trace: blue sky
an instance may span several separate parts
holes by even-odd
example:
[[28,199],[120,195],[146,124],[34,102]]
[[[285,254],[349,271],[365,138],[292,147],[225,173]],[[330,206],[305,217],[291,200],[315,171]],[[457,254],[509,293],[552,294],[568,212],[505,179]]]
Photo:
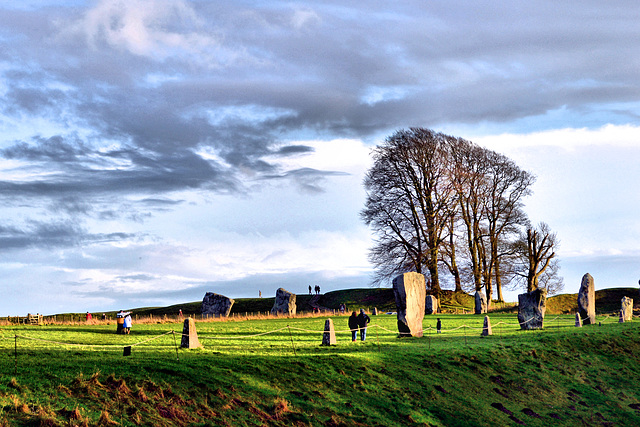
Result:
[[200,300],[208,290],[234,297],[273,295],[278,287],[301,293],[317,283],[325,290],[369,286],[371,269],[366,256],[372,237],[358,217],[364,202],[363,175],[370,164],[369,149],[396,130],[418,125],[458,136],[505,154],[537,176],[533,195],[526,200],[526,211],[533,222],[546,221],[561,239],[560,256],[566,292],[576,292],[584,272],[593,274],[597,288],[637,285],[640,274],[639,178],[640,140],[640,29],[637,25],[640,9],[634,2],[463,2],[459,1],[343,2],[229,1],[111,1],[0,2],[0,213],[0,282],[4,292],[0,305],[2,315],[31,312],[96,311]]

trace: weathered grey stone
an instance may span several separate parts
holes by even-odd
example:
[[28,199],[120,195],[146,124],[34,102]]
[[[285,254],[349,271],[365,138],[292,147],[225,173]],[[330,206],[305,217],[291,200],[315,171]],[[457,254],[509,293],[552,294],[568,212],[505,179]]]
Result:
[[432,295],[428,295],[426,296],[425,305],[425,314],[429,315],[438,313],[437,312],[438,304],[438,301],[436,297]]
[[190,318],[185,319],[184,322],[182,337],[181,342],[181,348],[185,348],[190,349],[202,347],[200,343],[198,338],[194,319],[189,317]]
[[484,320],[483,329],[481,335],[482,336],[488,336],[492,335],[492,329],[489,316],[485,316]]
[[596,320],[595,309],[595,287],[593,278],[588,272],[583,276],[578,294],[578,311],[585,325],[591,324],[595,324]]
[[632,320],[633,312],[633,299],[630,298],[626,296],[622,298],[621,303],[621,314],[624,321],[627,322]]
[[582,319],[579,313],[576,313],[575,318],[575,326],[577,327],[581,327],[583,326]]
[[271,314],[276,314],[295,315],[297,310],[296,301],[296,295],[280,287],[276,292],[276,294],[273,308],[271,310]]
[[372,315],[377,315],[378,313],[377,309],[375,306],[372,310]]
[[325,322],[323,337],[322,341],[322,345],[328,346],[337,344],[334,325],[332,319],[327,319]]
[[401,336],[407,336],[422,337],[423,333],[422,322],[424,318],[426,290],[424,275],[414,272],[410,272],[397,276],[393,281],[393,286],[394,294],[397,310],[397,317],[398,329]]
[[531,292],[518,295],[518,320],[522,330],[543,329],[544,317],[546,310],[546,290],[542,289],[537,289]]
[[203,298],[202,309],[202,315],[212,315],[216,317],[228,317],[232,307],[235,301],[228,297],[211,292],[207,292]]
[[488,312],[487,300],[486,295],[482,292],[477,291],[475,294],[475,314],[484,314]]

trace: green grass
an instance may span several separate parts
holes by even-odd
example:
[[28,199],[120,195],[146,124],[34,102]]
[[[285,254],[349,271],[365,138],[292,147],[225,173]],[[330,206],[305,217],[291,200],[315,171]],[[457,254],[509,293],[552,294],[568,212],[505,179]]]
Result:
[[[339,345],[330,347],[320,346],[325,317],[283,318],[258,320],[197,322],[197,330],[204,349],[176,351],[173,330],[181,334],[181,324],[169,323],[135,324],[131,336],[114,335],[115,325],[61,325],[4,327],[0,344],[0,420],[9,425],[107,425],[110,420],[121,425],[383,425],[516,425],[516,419],[530,425],[640,425],[640,411],[630,406],[639,404],[640,344],[640,322],[618,324],[616,318],[599,316],[602,326],[573,327],[573,316],[547,316],[545,331],[520,331],[514,314],[491,314],[494,336],[480,338],[483,316],[442,314],[443,334],[435,334],[436,315],[424,317],[424,338],[396,338],[396,316],[375,315],[366,342],[351,343],[346,316],[333,316]],[[133,345],[132,356],[123,357],[123,346]],[[15,335],[18,339],[16,375]]]

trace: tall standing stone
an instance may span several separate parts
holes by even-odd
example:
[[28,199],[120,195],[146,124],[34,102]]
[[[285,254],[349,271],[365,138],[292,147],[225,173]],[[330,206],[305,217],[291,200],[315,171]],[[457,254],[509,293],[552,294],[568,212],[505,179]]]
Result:
[[488,312],[487,299],[486,295],[482,292],[478,291],[475,294],[475,314],[484,314]]
[[222,295],[211,292],[207,292],[203,298],[202,307],[202,314],[204,315],[218,317],[222,316],[227,318],[235,301],[232,299]]
[[438,301],[436,297],[432,295],[428,295],[426,296],[425,305],[425,314],[429,315],[438,313],[437,312],[438,304]]
[[397,317],[398,329],[400,336],[407,336],[422,337],[423,333],[422,322],[423,322],[425,310],[426,288],[424,275],[414,272],[410,272],[397,276],[393,281],[393,288],[397,311]]
[[546,289],[537,289],[531,292],[518,295],[518,320],[522,330],[543,329],[544,317],[546,310]]
[[273,308],[271,310],[271,314],[278,314],[295,315],[297,310],[296,301],[296,295],[280,287],[276,292],[276,294]]
[[483,325],[483,329],[481,335],[482,336],[491,336],[492,334],[492,329],[489,316],[485,316]]
[[189,349],[198,348],[202,346],[199,341],[197,334],[195,323],[194,319],[190,317],[184,320],[183,330],[181,342],[181,348],[185,348]]
[[374,315],[374,316],[378,314],[377,308],[375,306],[372,310],[372,315]]
[[593,278],[588,272],[583,276],[578,295],[578,312],[582,318],[585,325],[591,324],[595,324],[596,320],[595,307],[595,287]]
[[621,311],[622,317],[625,322],[631,321],[632,320],[633,312],[633,299],[630,298],[626,296],[622,298],[621,303]]
[[332,319],[326,319],[324,329],[322,344],[324,346],[336,345],[337,343],[334,325]]

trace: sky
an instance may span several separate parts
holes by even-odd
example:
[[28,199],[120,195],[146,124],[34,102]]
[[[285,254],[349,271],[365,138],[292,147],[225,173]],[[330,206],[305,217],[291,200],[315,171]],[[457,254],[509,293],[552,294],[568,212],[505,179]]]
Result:
[[[636,2],[564,1],[319,1],[184,1],[180,0],[0,1],[0,315],[98,311],[199,301],[209,291],[236,298],[274,295],[279,286],[297,294],[318,283],[323,291],[370,286],[372,267],[366,259],[373,237],[358,215],[364,205],[363,175],[371,163],[370,150],[400,128],[424,127],[463,138],[504,154],[538,178],[524,208],[533,223],[545,221],[562,242],[557,252],[567,293],[576,293],[585,272],[594,276],[596,289],[637,286],[640,275],[640,121],[640,8]],[[515,301],[518,291],[510,291],[506,298]]]

